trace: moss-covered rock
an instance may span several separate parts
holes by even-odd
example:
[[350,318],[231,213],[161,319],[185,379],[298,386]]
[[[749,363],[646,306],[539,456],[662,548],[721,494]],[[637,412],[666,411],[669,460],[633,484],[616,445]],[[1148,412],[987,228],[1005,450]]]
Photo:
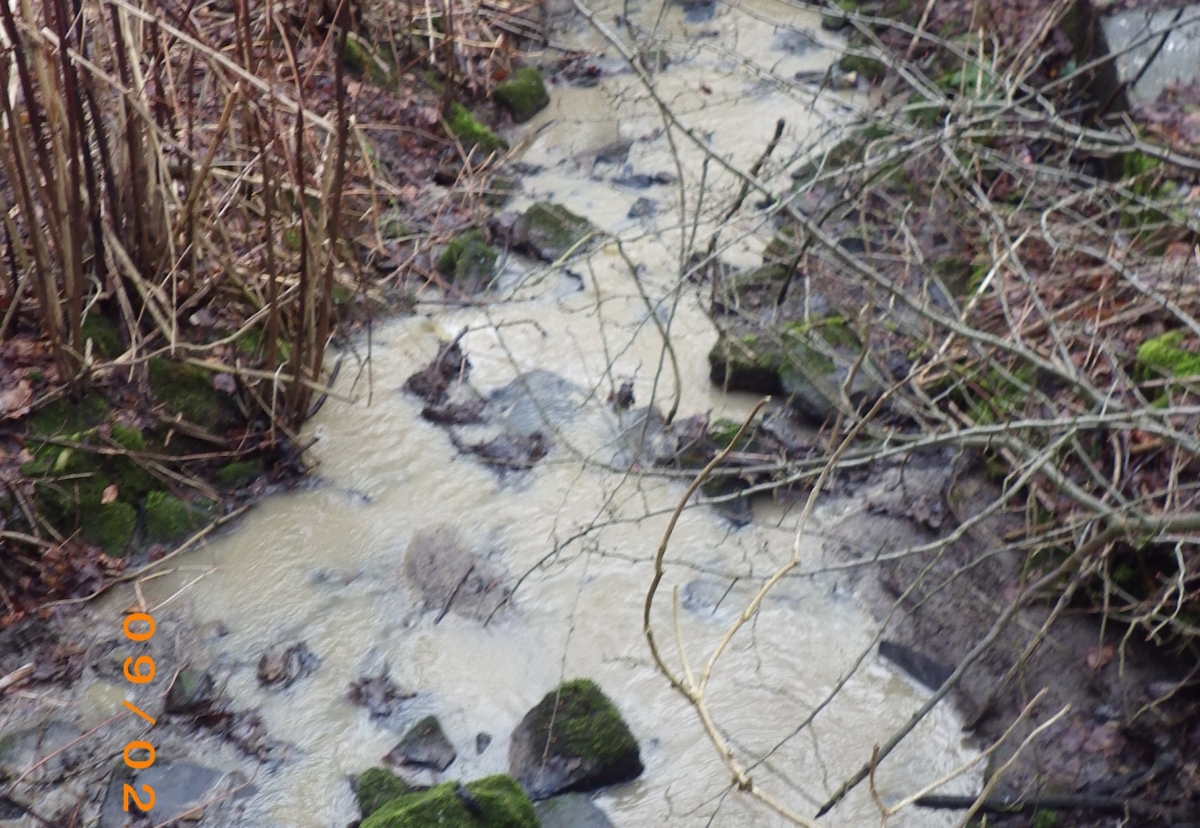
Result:
[[749,334],[739,336],[722,334],[708,354],[711,382],[727,391],[742,391],[761,394],[774,394],[780,391],[780,374],[783,364],[783,354],[781,345],[765,337]]
[[465,291],[473,291],[482,288],[492,279],[498,254],[491,248],[483,231],[479,229],[474,229],[456,237],[445,247],[437,262],[437,270]]
[[208,517],[206,510],[188,503],[166,492],[160,490],[151,492],[146,497],[144,507],[146,540],[150,542],[166,542],[180,539],[205,524]]
[[577,247],[592,231],[592,224],[586,219],[574,214],[562,207],[545,202],[536,202],[519,219],[514,232],[518,246],[545,261],[556,261],[571,252],[577,252]]
[[209,672],[192,667],[188,667],[178,672],[168,694],[165,708],[168,713],[183,714],[198,712],[207,709],[216,699],[215,681]]
[[150,386],[155,398],[170,411],[181,416],[186,420],[212,430],[220,430],[229,426],[233,419],[233,408],[226,396],[214,388],[211,374],[201,367],[174,362],[163,358],[150,359],[148,367]]
[[527,121],[550,103],[540,70],[533,67],[521,67],[515,71],[512,77],[495,86],[492,97],[494,101],[509,111],[518,123]]
[[368,818],[384,805],[414,791],[414,788],[387,769],[380,767],[372,767],[363,772],[356,781],[355,790],[362,818]]
[[510,777],[497,775],[463,785],[457,782],[448,782],[427,790],[405,794],[384,804],[362,821],[361,828],[538,828],[539,824],[531,802]]
[[507,150],[507,143],[484,125],[465,107],[457,103],[453,103],[447,115],[447,125],[451,133],[460,140],[468,151],[477,147],[486,153]]
[[548,694],[526,714],[513,733],[510,745],[510,771],[534,800],[569,791],[584,791],[631,780],[640,775],[643,769],[638,744],[615,706],[592,680],[578,679],[563,684]]

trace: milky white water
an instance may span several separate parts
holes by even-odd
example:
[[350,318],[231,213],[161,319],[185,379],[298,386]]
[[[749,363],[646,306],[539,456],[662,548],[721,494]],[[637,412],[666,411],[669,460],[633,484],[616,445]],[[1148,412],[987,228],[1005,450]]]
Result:
[[[639,406],[651,400],[663,342],[615,243],[601,241],[588,259],[571,262],[569,274],[510,259],[501,278],[503,302],[465,309],[434,308],[376,329],[370,345],[370,379],[344,368],[338,391],[356,402],[330,399],[310,427],[320,483],[261,502],[239,525],[183,562],[214,569],[177,599],[199,623],[220,620],[230,633],[211,645],[210,658],[237,665],[226,690],[237,709],[260,708],[270,733],[297,748],[280,768],[260,771],[249,807],[254,823],[305,828],[341,827],[357,813],[346,777],[378,762],[400,739],[347,700],[348,682],[387,663],[397,684],[420,695],[410,703],[408,723],[435,712],[460,754],[445,777],[466,779],[507,771],[508,734],[526,711],[562,679],[590,676],[615,700],[640,742],[646,771],[637,782],[605,791],[597,800],[618,828],[779,825],[783,820],[729,787],[729,776],[693,711],[651,663],[640,621],[652,556],[684,483],[604,469],[615,453],[613,422],[602,401],[617,383],[633,376]],[[669,325],[681,372],[681,415],[743,416],[754,401],[713,390],[705,357],[716,336],[692,286],[673,294],[679,255],[677,184],[635,192],[610,183],[619,174],[677,172],[658,119],[630,75],[616,75],[592,89],[555,88],[552,106],[517,134],[531,136],[522,160],[537,167],[511,209],[548,197],[620,236],[659,318]],[[708,693],[712,714],[743,761],[752,761],[792,732],[870,644],[875,624],[853,596],[822,577],[797,577],[780,584],[718,662]],[[807,141],[830,114],[829,105],[811,108],[799,91],[782,92],[738,62],[751,60],[780,78],[827,65],[833,52],[815,48],[796,54],[776,48],[787,26],[817,32],[816,19],[767,0],[720,8],[712,21],[689,25],[678,8],[669,8],[661,26],[681,60],[660,76],[664,93],[715,148],[747,166],[761,151],[780,116],[790,124],[779,157]],[[556,449],[530,473],[501,477],[472,458],[458,455],[443,430],[420,419],[421,402],[399,391],[404,380],[465,326],[472,385],[485,393],[534,368],[553,371],[594,393],[555,437]],[[764,578],[790,554],[797,511],[773,507],[738,531],[706,507],[686,510],[675,532],[654,618],[658,637],[676,670],[679,662],[671,610],[673,590],[680,589],[679,631],[691,666],[697,670]],[[870,655],[830,706],[752,772],[757,784],[806,816],[924,701],[925,694]],[[425,613],[403,574],[404,551],[415,532],[443,522],[457,526],[464,538],[524,579],[511,606],[485,626],[453,614]],[[878,789],[885,799],[911,792],[971,757],[952,711],[940,705],[878,770]],[[269,646],[302,639],[323,662],[316,674],[281,691],[260,688],[254,671],[259,657]],[[821,822],[832,827],[879,824],[865,785]],[[806,571],[824,561],[819,532],[840,513],[819,508],[801,542]],[[626,171],[588,155],[616,139],[633,140]],[[192,570],[147,584],[147,598],[161,601],[196,573]],[[905,810],[890,825],[951,825],[952,816]],[[728,203],[729,182],[712,168],[708,212]],[[659,208],[657,220],[626,218],[637,196],[653,197]],[[681,145],[691,199],[699,173],[699,153]],[[748,239],[729,248],[727,260],[753,264],[756,243]],[[657,400],[668,405],[676,385],[668,362],[658,383]],[[560,36],[598,47],[595,35],[576,29]],[[484,731],[495,739],[477,756],[474,736]],[[683,48],[701,41],[716,51]]]

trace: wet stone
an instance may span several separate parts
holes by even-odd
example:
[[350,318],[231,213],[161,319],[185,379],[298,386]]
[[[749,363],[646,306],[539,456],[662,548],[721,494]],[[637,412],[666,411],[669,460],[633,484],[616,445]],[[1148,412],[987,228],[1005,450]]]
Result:
[[397,745],[384,757],[384,761],[393,765],[407,765],[430,768],[443,772],[457,757],[456,751],[443,731],[439,721],[435,716],[427,716],[419,721],[408,730]]
[[542,828],[612,828],[612,824],[604,812],[585,794],[571,793],[554,797],[535,803],[534,808]]
[[180,671],[170,689],[166,703],[166,712],[177,714],[191,713],[208,708],[216,700],[215,683],[209,672],[191,668],[187,668]]
[[917,682],[934,691],[940,688],[953,672],[953,668],[917,650],[894,641],[882,640],[879,646],[880,656],[891,662]]
[[627,214],[627,218],[634,219],[652,217],[657,214],[658,208],[657,202],[652,199],[643,197],[639,197],[630,208]]
[[82,746],[68,747],[82,735],[80,728],[70,722],[51,720],[39,726],[20,730],[6,730],[0,737],[0,779],[11,779],[24,775],[27,782],[34,783],[60,781],[83,759]]
[[532,799],[537,800],[572,791],[587,791],[632,780],[642,773],[639,747],[617,709],[593,681],[581,679],[567,682],[548,694],[525,715],[512,734],[509,755],[511,772]]
[[152,766],[135,774],[119,762],[110,780],[101,810],[99,828],[124,828],[128,825],[140,824],[133,815],[137,812],[132,804],[129,814],[124,811],[124,785],[132,785],[136,793],[142,795],[142,787],[147,784],[154,792],[153,816],[155,824],[169,824],[178,819],[185,822],[197,821],[203,814],[203,804],[212,798],[212,794],[225,775],[222,771],[187,761],[175,762],[160,759]]
[[476,751],[477,755],[482,755],[489,747],[493,740],[493,738],[489,733],[481,732],[476,735],[475,742]]
[[772,45],[774,49],[794,55],[806,55],[820,47],[810,33],[802,30],[788,29],[775,34]]
[[299,679],[312,675],[320,665],[320,659],[308,649],[305,643],[300,642],[281,649],[270,651],[262,656],[258,664],[257,675],[261,684],[281,688],[287,687]]
[[393,681],[386,672],[374,677],[363,676],[352,682],[349,697],[352,702],[367,709],[372,719],[387,719],[396,715],[402,708],[404,703],[415,697],[415,693],[402,691]]

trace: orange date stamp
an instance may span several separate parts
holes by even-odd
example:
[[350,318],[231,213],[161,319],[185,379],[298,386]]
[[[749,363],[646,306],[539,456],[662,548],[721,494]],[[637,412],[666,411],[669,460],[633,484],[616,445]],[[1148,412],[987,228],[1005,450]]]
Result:
[[[153,680],[156,673],[156,664],[150,655],[130,656],[125,660],[123,669],[126,680],[137,685],[144,685]],[[135,770],[143,770],[154,764],[156,754],[153,745],[146,741],[136,740],[129,742],[124,749],[123,758],[128,767]],[[127,616],[124,623],[124,632],[127,638],[138,643],[149,641],[154,635],[156,626],[153,618],[148,613],[138,612]],[[149,784],[142,784],[140,795],[130,783],[123,786],[123,811],[130,811],[131,804],[142,812],[146,812],[153,808],[155,801],[155,792]],[[153,725],[156,720],[126,699],[124,706]]]

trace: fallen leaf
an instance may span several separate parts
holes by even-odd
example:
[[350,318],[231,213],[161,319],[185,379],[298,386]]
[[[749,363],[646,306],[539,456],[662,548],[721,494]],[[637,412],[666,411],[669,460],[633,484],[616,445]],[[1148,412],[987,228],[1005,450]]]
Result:
[[102,493],[101,504],[106,505],[116,501],[118,497],[118,485],[114,483],[105,488]]
[[0,392],[0,417],[8,419],[15,419],[28,414],[30,404],[33,398],[32,387],[28,381],[23,379],[14,386]]
[[224,393],[232,395],[237,391],[237,384],[235,378],[228,374],[220,373],[213,376],[213,385],[215,389]]
[[1085,658],[1085,662],[1090,669],[1095,670],[1099,670],[1108,664],[1112,660],[1114,653],[1113,645],[1108,644],[1098,647],[1090,647]]

